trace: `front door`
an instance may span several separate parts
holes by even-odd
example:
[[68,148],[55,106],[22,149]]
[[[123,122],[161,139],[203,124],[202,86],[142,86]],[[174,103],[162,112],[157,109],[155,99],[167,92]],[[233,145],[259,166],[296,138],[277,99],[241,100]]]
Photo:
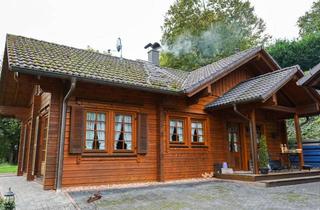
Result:
[[230,168],[232,168],[235,170],[241,170],[242,159],[241,158],[241,148],[240,129],[240,124],[238,123],[228,123],[227,127],[228,133],[228,137],[227,135],[228,141],[228,157],[229,161],[228,163]]

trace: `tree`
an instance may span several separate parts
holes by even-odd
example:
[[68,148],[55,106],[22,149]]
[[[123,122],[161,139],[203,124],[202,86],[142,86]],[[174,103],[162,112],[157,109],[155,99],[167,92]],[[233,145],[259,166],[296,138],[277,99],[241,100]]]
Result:
[[5,118],[0,118],[0,163],[3,162],[16,163],[17,161],[17,157],[18,147],[20,135],[20,124],[18,120]]
[[162,43],[164,51],[161,55],[160,65],[164,66],[188,70],[194,69],[235,53],[238,50],[243,50],[256,45],[264,43],[270,37],[264,34],[265,28],[264,22],[254,14],[254,10],[249,1],[233,0],[177,0],[170,8],[166,14],[164,24],[162,28],[163,33],[162,38]]
[[300,35],[303,36],[314,33],[316,33],[320,32],[320,2],[319,0],[315,2],[314,2],[310,10],[308,11],[302,16],[298,19],[298,22],[297,22],[300,29],[299,32]]
[[273,44],[266,48],[272,56],[278,62],[281,67],[286,67],[298,64],[305,71],[310,69],[314,66],[320,62],[320,31],[319,33],[315,33],[307,35],[299,39],[293,40],[287,40],[279,39]]

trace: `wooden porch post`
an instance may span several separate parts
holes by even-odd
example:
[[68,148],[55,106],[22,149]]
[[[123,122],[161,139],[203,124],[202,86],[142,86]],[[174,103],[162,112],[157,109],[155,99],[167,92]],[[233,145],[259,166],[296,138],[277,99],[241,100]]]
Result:
[[299,150],[300,148],[302,152],[300,153],[299,154],[299,168],[301,171],[304,164],[304,162],[302,147],[302,139],[301,130],[299,122],[299,117],[297,113],[295,113],[294,116],[294,120],[296,136],[297,146]]
[[250,114],[251,132],[251,142],[252,154],[253,168],[253,172],[254,174],[258,174],[259,173],[258,168],[258,164],[257,147],[257,141],[256,124],[256,119],[255,110],[254,108]]
[[31,130],[31,135],[29,145],[29,149],[27,167],[26,165],[27,171],[27,179],[28,181],[32,181],[34,178],[34,173],[33,175],[34,167],[33,169],[34,163],[34,157],[36,152],[35,145],[37,142],[36,143],[38,133],[37,132],[37,113],[39,108],[40,102],[41,97],[36,95],[35,95],[33,99],[32,113]]
[[25,139],[25,126],[22,120],[21,122],[20,139],[19,145],[18,156],[18,161],[17,176],[22,176],[23,174],[23,156],[25,148],[24,149]]

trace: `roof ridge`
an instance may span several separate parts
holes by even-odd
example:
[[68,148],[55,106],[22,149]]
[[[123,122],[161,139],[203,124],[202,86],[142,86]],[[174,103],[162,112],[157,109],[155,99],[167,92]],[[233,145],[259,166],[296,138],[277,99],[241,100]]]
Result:
[[29,37],[18,35],[11,34],[7,33],[6,35],[6,39],[7,41],[8,37],[19,37],[24,39],[28,39],[34,41],[45,43],[62,47],[69,48],[76,50],[82,51],[95,54],[101,55],[103,56],[115,58],[121,60],[119,59],[123,59],[129,61],[135,62],[139,62],[140,61],[126,58],[121,58],[116,56],[105,54],[100,52],[92,51],[88,51],[90,50],[75,47],[66,45],[64,44],[59,44],[54,42],[42,40]]
[[255,77],[253,77],[247,80],[241,82],[241,83],[256,79],[264,77],[270,75],[278,73],[284,71],[290,70],[294,68],[296,68],[298,70],[300,69],[299,65],[295,65],[293,66],[284,68],[274,71],[259,75]]

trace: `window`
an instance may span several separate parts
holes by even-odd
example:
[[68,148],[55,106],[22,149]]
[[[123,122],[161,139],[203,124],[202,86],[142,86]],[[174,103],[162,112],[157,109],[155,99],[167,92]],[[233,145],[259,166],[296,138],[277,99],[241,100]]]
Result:
[[115,114],[115,130],[114,149],[117,150],[132,150],[132,115]]
[[86,139],[85,148],[88,150],[104,150],[105,148],[105,130],[106,116],[104,113],[88,112],[86,114]]
[[194,143],[204,143],[204,133],[203,122],[196,121],[192,121],[191,124],[191,142]]
[[177,120],[174,119],[170,120],[170,142],[175,143],[180,143],[184,142],[183,131],[184,127],[183,129],[184,122],[181,120]]
[[239,127],[235,124],[233,124],[228,126],[228,134],[229,150],[231,152],[239,152]]

